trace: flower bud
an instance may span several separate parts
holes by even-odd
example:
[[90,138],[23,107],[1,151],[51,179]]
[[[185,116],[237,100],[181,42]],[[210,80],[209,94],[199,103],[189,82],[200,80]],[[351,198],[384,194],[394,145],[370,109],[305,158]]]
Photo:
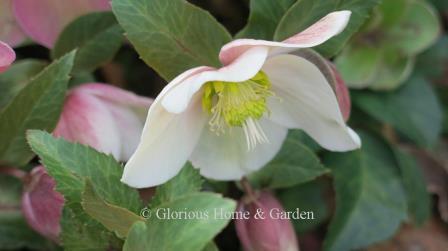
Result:
[[127,161],[135,150],[139,142],[147,111],[153,99],[141,97],[113,86],[104,84],[92,83],[82,85],[70,91],[66,99],[61,116],[60,120],[53,134],[64,138],[69,141],[76,142],[91,146],[99,151],[113,155],[118,160],[123,161]]
[[342,77],[338,71],[333,63],[329,62],[330,68],[335,81],[333,81],[334,86],[333,86],[343,117],[346,122],[349,119],[351,111],[351,101],[349,91]]
[[303,49],[293,54],[295,54],[308,60],[314,64],[320,70],[327,80],[332,88],[337,98],[338,104],[344,119],[346,122],[349,118],[351,109],[351,102],[350,98],[349,91],[342,77],[333,63],[322,56],[318,53],[310,49]]
[[[283,212],[284,210],[278,200],[269,192],[263,191],[256,195],[256,198],[246,196],[239,202],[237,210],[242,214],[247,211],[250,219],[237,219],[235,223],[237,234],[243,246],[245,251],[299,251],[298,243],[292,224],[289,219],[277,219],[277,217],[271,217],[271,213],[274,209],[277,212]],[[263,217],[254,217],[258,212],[263,212]]]
[[36,166],[30,173],[24,184],[24,191],[22,197],[22,210],[26,220],[33,229],[45,237],[58,243],[58,239],[60,231],[60,221],[64,200],[63,196],[59,193],[55,191],[55,182],[47,173],[43,166]]
[[0,41],[0,73],[6,70],[12,63],[15,59],[16,58],[15,53],[7,44]]

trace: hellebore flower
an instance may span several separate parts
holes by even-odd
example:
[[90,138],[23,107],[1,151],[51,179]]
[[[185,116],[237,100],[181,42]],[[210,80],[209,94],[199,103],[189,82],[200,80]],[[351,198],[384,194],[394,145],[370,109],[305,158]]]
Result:
[[17,23],[15,17],[13,13],[12,4],[12,0],[1,0],[0,3],[0,40],[1,40],[8,44],[12,47],[16,46],[23,42],[26,38],[25,34],[23,32],[20,27]]
[[[235,225],[237,234],[243,246],[245,251],[299,251],[298,242],[292,224],[289,219],[281,219],[277,217],[272,217],[272,212],[280,213],[285,211],[277,199],[270,192],[261,192],[256,198],[244,197],[238,204],[237,211],[242,213],[249,212],[249,219],[235,219]],[[256,212],[262,212],[263,216],[255,219]]]
[[15,59],[16,57],[15,52],[6,44],[0,41],[0,73],[6,70],[12,63]]
[[304,31],[282,42],[247,39],[239,39],[224,45],[219,56],[224,66],[219,69],[203,66],[186,71],[170,82],[162,91],[155,100],[149,111],[139,146],[126,165],[122,179],[124,183],[137,188],[160,185],[176,175],[188,159],[198,168],[203,176],[218,180],[236,180],[248,173],[258,170],[275,156],[279,150],[286,136],[288,128],[299,128],[304,130],[322,146],[333,151],[346,151],[360,148],[360,140],[357,134],[346,126],[333,89],[319,69],[312,63],[304,58],[288,53],[300,48],[313,47],[340,33],[348,23],[351,11],[340,11],[331,13]]
[[112,154],[118,160],[127,161],[135,150],[139,141],[147,111],[152,102],[152,99],[141,97],[129,92],[110,85],[94,83],[84,84],[70,91],[66,99],[60,119],[53,133],[56,136],[60,136],[70,141],[77,142],[91,146],[96,149],[103,152]]
[[49,48],[52,48],[58,37],[66,25],[78,17],[87,13],[97,11],[105,11],[110,9],[110,5],[109,0],[72,0],[68,1],[54,0],[41,0],[37,1],[21,0],[13,0],[13,7],[16,19],[19,24],[25,33],[35,41],[40,44]]
[[43,166],[36,166],[30,173],[29,177],[25,182],[24,191],[22,197],[22,211],[28,224],[36,231],[47,238],[56,242],[59,240],[60,226],[59,222],[61,217],[64,200],[63,196],[55,190],[56,183],[47,173]]

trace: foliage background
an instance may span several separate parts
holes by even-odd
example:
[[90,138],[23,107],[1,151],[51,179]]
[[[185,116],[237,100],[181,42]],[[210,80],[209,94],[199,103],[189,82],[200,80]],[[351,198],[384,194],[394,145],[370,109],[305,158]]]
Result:
[[[113,13],[97,13],[82,17],[66,27],[53,50],[32,44],[17,48],[18,62],[0,78],[0,161],[27,171],[41,160],[58,184],[57,189],[67,200],[61,224],[64,250],[105,250],[109,249],[144,250],[240,250],[232,221],[215,220],[208,222],[143,220],[137,215],[144,206],[151,208],[163,207],[209,210],[217,206],[231,212],[242,193],[236,184],[204,180],[187,164],[181,173],[168,183],[158,188],[150,204],[142,202],[137,191],[119,183],[122,167],[114,159],[87,147],[58,140],[41,131],[29,131],[27,140],[25,133],[28,129],[52,130],[58,118],[66,89],[83,83],[95,81],[109,83],[145,96],[155,97],[170,79],[186,69],[202,64],[217,65],[217,50],[233,36],[280,40],[303,29],[326,13],[347,8],[353,11],[353,19],[344,34],[315,49],[327,58],[337,61],[366,29],[366,23],[381,1],[371,0],[281,0],[277,1],[191,0],[191,5],[179,0],[113,0]],[[262,170],[248,177],[256,188],[273,189],[287,210],[298,208],[315,211],[316,221],[293,221],[302,250],[405,250],[416,242],[426,250],[448,250],[446,223],[448,219],[448,116],[448,39],[446,34],[448,7],[445,0],[433,0],[426,3],[435,5],[442,29],[434,44],[415,55],[415,66],[402,83],[386,90],[351,88],[352,112],[349,124],[359,132],[364,143],[361,150],[343,154],[324,151],[301,131],[291,131],[279,155]],[[28,229],[19,209],[21,186],[17,180],[1,175],[0,203],[9,207],[0,207],[0,250],[34,249],[38,250],[61,249]],[[201,58],[192,57],[173,43],[176,38],[194,53],[202,54]],[[357,72],[362,62],[348,66],[348,71]],[[168,34],[159,37],[159,31],[166,29]],[[369,54],[362,54],[361,60],[369,59]],[[384,64],[386,70],[396,65]],[[185,19],[192,23],[185,27]],[[77,52],[68,53],[77,47]]]

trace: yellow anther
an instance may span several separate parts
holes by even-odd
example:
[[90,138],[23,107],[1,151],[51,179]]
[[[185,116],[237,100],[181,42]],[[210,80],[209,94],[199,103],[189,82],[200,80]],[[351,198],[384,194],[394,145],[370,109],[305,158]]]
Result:
[[[244,131],[256,129],[261,129],[257,121],[268,111],[267,104],[267,98],[274,95],[271,90],[271,84],[265,72],[259,71],[254,77],[246,81],[237,83],[233,82],[214,81],[208,82],[204,85],[204,91],[202,99],[203,110],[211,114],[211,118],[209,122],[210,129],[218,134],[224,133],[226,128],[235,127],[244,127]],[[254,132],[258,135],[264,135],[264,133]],[[256,145],[252,141],[250,145]],[[255,140],[259,142],[264,140]]]

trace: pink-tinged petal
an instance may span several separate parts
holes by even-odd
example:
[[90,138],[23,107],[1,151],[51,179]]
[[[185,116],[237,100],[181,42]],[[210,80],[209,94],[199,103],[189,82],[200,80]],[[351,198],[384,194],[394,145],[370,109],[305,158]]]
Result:
[[14,12],[18,23],[26,34],[38,43],[49,48],[53,47],[54,44],[65,26],[78,17],[87,13],[97,11],[105,11],[110,9],[110,5],[109,0],[71,0],[67,1],[55,0],[41,0],[37,1],[23,0],[14,0],[13,5]]
[[335,84],[334,89],[338,102],[340,108],[344,119],[346,121],[349,119],[351,111],[351,103],[350,94],[348,89],[342,77],[335,67],[335,65],[330,62],[329,63],[329,64],[335,80],[334,83]]
[[209,128],[205,128],[197,145],[190,159],[194,167],[200,169],[200,174],[206,177],[217,180],[239,180],[245,175],[258,170],[275,157],[282,145],[287,135],[287,130],[286,128],[266,119],[261,119],[260,124],[270,143],[261,144],[257,145],[254,149],[248,150],[244,132],[242,128],[234,128],[224,134],[219,136],[209,130]]
[[121,155],[121,145],[120,132],[113,115],[106,104],[94,96],[74,90],[69,93],[64,105],[60,120],[56,128],[53,133],[56,136],[62,137],[67,140],[88,145],[102,152],[109,153],[113,155],[116,159],[120,159]]
[[11,48],[6,44],[0,41],[0,73],[6,70],[12,63],[15,59],[16,57],[14,50]]
[[361,143],[358,135],[354,132],[345,124],[335,93],[327,81],[325,77],[316,66],[305,59],[294,55],[285,54],[270,58],[263,67],[263,71],[267,74],[271,81],[272,85],[272,89],[279,98],[270,98],[268,101],[268,106],[271,111],[270,119],[289,128],[295,128],[302,129],[322,146],[329,150],[336,151],[347,151],[356,149],[360,147]]
[[[249,212],[249,219],[237,219],[235,223],[237,234],[243,246],[245,251],[297,251],[299,250],[297,238],[291,222],[289,219],[278,219],[277,213],[284,213],[284,209],[277,199],[269,192],[265,191],[251,196],[257,196],[254,198],[247,196],[243,197],[240,201],[237,210],[242,213]],[[265,217],[261,218],[255,218],[255,216],[259,211],[263,212]]]
[[168,111],[172,113],[182,113],[187,107],[193,95],[198,92],[205,83],[211,81],[241,82],[251,78],[257,74],[263,65],[266,59],[268,51],[266,47],[253,47],[242,54],[230,64],[217,70],[206,70],[190,76],[171,88],[166,94],[162,100],[163,107]]
[[219,55],[221,62],[225,65],[229,64],[249,49],[255,46],[265,46],[270,48],[270,55],[275,55],[290,52],[300,48],[310,48],[321,44],[344,30],[349,21],[351,13],[350,11],[337,11],[329,14],[308,28],[301,32],[281,42],[276,42],[263,40],[247,39],[241,39],[235,40],[223,46]]
[[8,44],[12,47],[16,46],[23,42],[27,38],[23,32],[20,27],[17,23],[14,16],[12,6],[12,0],[1,0],[0,3],[0,39]]
[[77,91],[80,92],[95,96],[109,102],[115,103],[119,105],[133,107],[141,107],[147,110],[153,101],[153,99],[140,96],[133,93],[111,85],[102,83],[86,83],[76,88]]
[[120,133],[115,136],[120,138],[121,144],[117,147],[121,148],[120,153],[119,160],[127,161],[135,151],[140,140],[141,135],[143,128],[145,119],[145,115],[149,108],[149,106],[143,107],[141,111],[146,113],[137,113],[133,110],[128,107],[124,106],[117,105],[113,103],[109,103],[108,107],[114,118],[116,124]]
[[198,140],[202,130],[206,122],[204,114],[201,107],[201,96],[198,94],[193,97],[191,102],[186,110],[181,114],[175,114],[167,112],[160,103],[160,98],[164,95],[159,95],[151,106],[149,111],[144,129],[137,149],[130,159],[126,164],[121,181],[133,187],[139,188],[157,186],[167,181],[178,173],[190,156]]
[[36,166],[31,172],[25,184],[24,191],[22,197],[22,210],[26,220],[31,227],[39,233],[47,238],[57,242],[59,241],[60,225],[59,220],[60,222],[64,200],[63,196],[55,190],[56,183],[47,173],[43,166]]

